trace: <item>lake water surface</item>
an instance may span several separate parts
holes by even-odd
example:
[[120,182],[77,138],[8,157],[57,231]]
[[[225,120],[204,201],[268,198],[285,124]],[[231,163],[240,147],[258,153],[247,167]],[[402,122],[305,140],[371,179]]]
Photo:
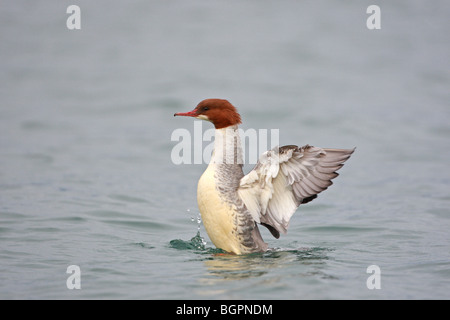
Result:
[[[366,26],[368,1],[126,1],[3,1],[0,8],[0,299],[450,299],[450,77],[449,5],[448,1],[376,1],[381,9],[381,30],[369,30]],[[272,251],[244,256],[221,255],[212,244],[198,218],[195,187],[207,164],[174,164],[170,155],[177,142],[170,139],[175,129],[184,128],[194,134],[194,119],[173,117],[174,112],[191,111],[200,100],[212,97],[228,99],[238,108],[243,119],[242,129],[279,129],[279,143],[357,149],[331,187],[312,202],[299,208],[291,221],[288,234],[276,240],[265,230],[261,231]],[[81,8],[81,30],[68,30],[66,8],[73,3]],[[81,289],[68,289],[68,266],[79,266]],[[380,289],[368,289],[368,266],[379,266]],[[205,121],[203,131],[212,127]]]

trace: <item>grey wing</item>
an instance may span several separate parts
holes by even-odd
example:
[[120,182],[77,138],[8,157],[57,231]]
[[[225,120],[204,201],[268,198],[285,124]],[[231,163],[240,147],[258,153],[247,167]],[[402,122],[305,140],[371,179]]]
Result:
[[319,193],[325,190],[332,184],[331,180],[339,176],[336,172],[351,155],[355,149],[334,149],[320,148],[307,145],[301,148],[294,145],[278,147],[264,153],[260,158],[255,168],[241,179],[238,193],[255,221],[267,227],[277,239],[280,232],[286,233],[291,216],[302,203],[306,203],[316,198]]

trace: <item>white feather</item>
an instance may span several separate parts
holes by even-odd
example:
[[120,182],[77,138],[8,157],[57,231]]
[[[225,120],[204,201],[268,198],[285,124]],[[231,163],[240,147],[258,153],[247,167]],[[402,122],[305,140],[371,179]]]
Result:
[[[354,150],[334,149],[325,149],[308,146],[300,148],[296,146],[287,146],[282,148],[276,147],[262,154],[255,168],[240,180],[240,186],[237,193],[241,198],[256,222],[270,225],[279,232],[286,233],[291,217],[303,200],[310,201],[311,197],[326,189],[331,184],[331,180],[337,176],[335,172],[350,156]],[[331,156],[326,156],[328,151]]]

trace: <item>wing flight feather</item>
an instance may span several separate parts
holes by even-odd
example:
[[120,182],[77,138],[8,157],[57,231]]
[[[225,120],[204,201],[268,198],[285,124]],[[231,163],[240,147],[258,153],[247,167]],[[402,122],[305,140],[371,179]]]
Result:
[[338,176],[337,172],[356,149],[334,149],[320,148],[307,145],[302,147],[289,145],[281,147],[277,147],[262,154],[254,169],[241,179],[238,193],[256,222],[266,226],[277,239],[279,236],[279,232],[286,233],[290,219],[300,204],[308,202],[316,198],[319,193],[325,190],[332,184],[332,180]]

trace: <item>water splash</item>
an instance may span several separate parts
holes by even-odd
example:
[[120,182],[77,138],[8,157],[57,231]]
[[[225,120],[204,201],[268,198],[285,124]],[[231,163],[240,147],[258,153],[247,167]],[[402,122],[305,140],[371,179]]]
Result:
[[[191,215],[191,220],[193,223],[196,219],[197,222],[197,229],[199,233],[200,229],[201,223],[202,222],[201,218],[201,214],[199,213],[198,212],[196,218],[195,217]],[[187,209],[187,212],[190,212],[190,209]]]
[[175,239],[170,241],[170,246],[175,249],[184,250],[198,250],[202,251],[206,250],[206,244],[205,240],[201,237],[200,232],[197,232],[197,233],[194,237],[187,241],[179,239]]
[[[179,239],[171,240],[169,245],[173,248],[183,250],[190,250],[209,251],[206,246],[207,244],[206,240],[201,236],[200,231],[202,221],[201,218],[201,214],[197,212],[197,216],[192,216],[191,214],[190,220],[193,222],[197,221],[197,232],[195,236],[188,241],[183,240]],[[187,209],[187,212],[190,213],[190,209]]]
[[206,244],[207,244],[203,237],[201,236],[199,230],[196,235],[189,241],[197,248],[195,249],[201,250],[205,250],[206,248]]

